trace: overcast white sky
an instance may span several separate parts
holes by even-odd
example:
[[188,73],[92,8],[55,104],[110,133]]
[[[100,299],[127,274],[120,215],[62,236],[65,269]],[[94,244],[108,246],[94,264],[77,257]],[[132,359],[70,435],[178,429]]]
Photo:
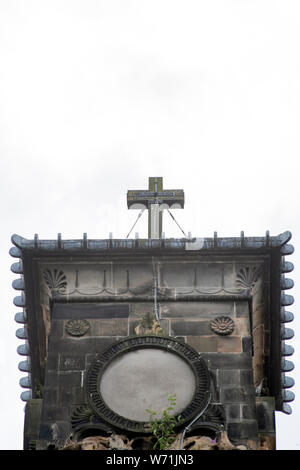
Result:
[[[185,189],[186,209],[173,213],[184,230],[200,237],[212,236],[215,230],[219,236],[239,236],[242,229],[246,236],[264,236],[267,229],[272,236],[290,229],[296,251],[289,259],[296,265],[292,275],[296,287],[289,292],[296,298],[290,309],[296,315],[293,324],[286,325],[295,329],[295,338],[288,342],[297,350],[291,359],[296,367],[290,375],[296,379],[292,416],[277,413],[277,449],[300,449],[298,380],[300,367],[299,321],[297,315],[300,220],[299,206],[300,104],[300,4],[298,0],[183,0],[0,0],[0,164],[1,184],[0,279],[2,287],[0,345],[1,420],[0,445],[4,449],[21,449],[24,417],[19,380],[25,374],[18,371],[18,363],[24,359],[15,352],[21,341],[16,336],[14,297],[19,294],[10,286],[16,276],[9,270],[14,260],[8,255],[11,234],[16,233],[31,239],[37,232],[40,238],[56,238],[59,231],[63,238],[81,238],[86,231],[89,238],[108,238],[110,231],[117,238],[125,238],[137,215],[137,211],[127,211],[126,190],[147,188],[148,176],[163,176],[165,188]],[[179,229],[166,213],[164,230],[167,236],[181,237]],[[135,229],[142,237],[148,236],[145,214]]]

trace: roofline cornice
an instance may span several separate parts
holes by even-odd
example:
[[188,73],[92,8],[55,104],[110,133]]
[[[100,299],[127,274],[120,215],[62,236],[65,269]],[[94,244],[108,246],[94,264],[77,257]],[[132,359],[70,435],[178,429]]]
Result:
[[21,257],[22,252],[30,251],[55,252],[100,252],[108,250],[121,250],[136,249],[140,250],[159,249],[202,251],[211,250],[264,249],[281,248],[283,255],[288,254],[292,254],[294,250],[293,246],[288,243],[292,236],[291,232],[287,231],[276,236],[270,236],[268,231],[264,237],[245,237],[243,231],[240,237],[218,237],[216,231],[213,238],[198,238],[200,237],[186,238],[136,239],[88,239],[86,232],[81,239],[71,239],[63,240],[59,232],[57,239],[40,240],[37,234],[33,239],[27,239],[16,234],[12,235],[11,240],[14,246],[10,251],[11,256],[16,257]]

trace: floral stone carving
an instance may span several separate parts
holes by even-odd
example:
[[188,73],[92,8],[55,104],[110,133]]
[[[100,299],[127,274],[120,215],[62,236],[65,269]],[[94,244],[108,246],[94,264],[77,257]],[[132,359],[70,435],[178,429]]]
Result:
[[83,336],[89,329],[90,325],[88,321],[84,319],[74,319],[76,320],[71,320],[67,321],[65,328],[65,331],[72,336]]
[[63,293],[65,292],[67,286],[67,282],[66,277],[63,271],[61,270],[55,269],[51,270],[46,268],[43,272],[43,276],[47,285],[51,292],[53,291],[57,291]]
[[235,325],[233,321],[230,317],[226,316],[220,316],[222,317],[218,317],[211,321],[210,325],[212,330],[213,331],[217,334],[222,335],[230,335],[234,330]]
[[255,285],[255,284],[258,280],[261,271],[261,267],[259,266],[248,266],[240,269],[237,275],[236,282],[236,286],[242,289],[252,289]]

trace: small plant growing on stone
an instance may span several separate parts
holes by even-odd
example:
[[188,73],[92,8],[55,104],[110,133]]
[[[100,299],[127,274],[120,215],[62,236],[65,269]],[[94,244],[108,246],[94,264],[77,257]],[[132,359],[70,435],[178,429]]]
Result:
[[176,394],[171,394],[168,396],[169,406],[162,411],[162,416],[159,420],[156,416],[157,415],[157,411],[151,409],[151,406],[145,410],[150,415],[151,429],[153,434],[157,440],[153,447],[154,450],[158,448],[161,450],[169,448],[171,444],[175,441],[175,432],[174,430],[175,426],[183,420],[180,416],[176,418],[172,412],[176,404]]
[[163,335],[165,334],[164,330],[156,319],[154,313],[147,312],[145,316],[141,319],[140,323],[136,326],[134,330],[137,335],[144,334],[148,334]]

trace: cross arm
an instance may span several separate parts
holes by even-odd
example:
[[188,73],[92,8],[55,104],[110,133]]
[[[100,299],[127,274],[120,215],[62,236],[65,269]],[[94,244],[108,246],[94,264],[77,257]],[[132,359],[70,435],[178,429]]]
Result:
[[184,190],[172,189],[170,190],[164,190],[156,192],[152,191],[142,190],[129,190],[127,193],[127,203],[128,209],[132,209],[147,208],[152,204],[157,204],[162,205],[162,204],[171,209],[184,207]]

